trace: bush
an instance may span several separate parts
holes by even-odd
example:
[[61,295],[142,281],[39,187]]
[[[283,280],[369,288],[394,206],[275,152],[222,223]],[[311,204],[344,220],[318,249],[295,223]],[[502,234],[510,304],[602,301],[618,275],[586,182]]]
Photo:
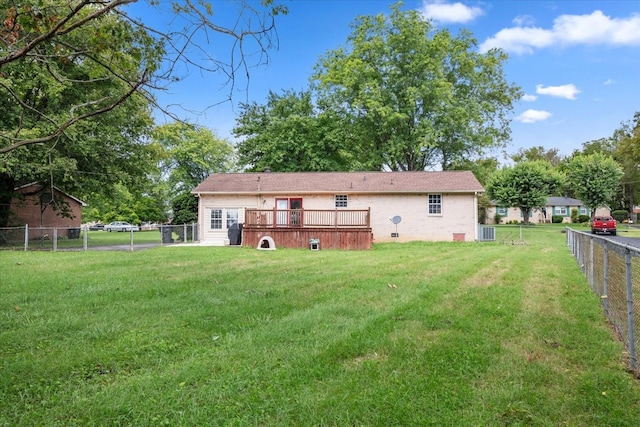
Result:
[[621,223],[627,220],[628,220],[629,214],[626,210],[614,210],[612,213],[613,218],[618,222]]
[[579,215],[578,218],[578,222],[582,224],[583,223],[589,223],[590,221],[590,216],[588,215]]
[[495,224],[500,224],[501,221],[503,217],[503,215],[496,213],[494,217]]
[[579,221],[579,212],[577,208],[572,208],[571,211],[571,222],[574,223],[578,223]]
[[552,223],[562,223],[564,218],[563,216],[557,215],[553,215],[552,218]]

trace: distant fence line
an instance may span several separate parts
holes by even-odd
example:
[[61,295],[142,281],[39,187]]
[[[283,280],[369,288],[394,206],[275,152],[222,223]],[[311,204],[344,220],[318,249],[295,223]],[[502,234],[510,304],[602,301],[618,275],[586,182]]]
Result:
[[161,225],[141,231],[114,232],[100,231],[90,231],[88,226],[78,227],[31,227],[27,225],[12,227],[0,227],[0,250],[39,250],[52,251],[107,250],[127,250],[132,251],[149,247],[199,241],[199,228],[197,223],[190,224],[170,225]]
[[639,373],[636,350],[640,344],[638,336],[640,332],[640,279],[640,248],[622,244],[606,238],[567,228],[567,243],[578,262],[593,291],[600,296],[605,314],[622,339],[629,354],[629,364],[632,371]]

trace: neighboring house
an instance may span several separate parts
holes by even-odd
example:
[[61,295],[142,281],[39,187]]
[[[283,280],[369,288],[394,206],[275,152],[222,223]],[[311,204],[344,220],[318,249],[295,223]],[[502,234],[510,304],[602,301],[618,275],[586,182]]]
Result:
[[[576,199],[565,197],[548,197],[544,207],[532,209],[529,213],[529,223],[552,223],[552,216],[559,216],[563,217],[563,223],[571,223],[571,209],[578,209],[578,215],[590,215],[590,210],[583,205],[582,201]],[[523,215],[520,209],[516,207],[507,207],[497,206],[494,202],[491,207],[487,209],[487,222],[493,223],[496,214],[500,214],[501,218],[500,224],[504,224],[513,221],[521,222],[524,221]],[[609,210],[605,208],[599,208],[596,213],[603,214],[609,214]]]
[[[329,172],[212,174],[192,191],[199,199],[198,218],[202,242],[214,245],[240,244],[256,247],[267,236],[278,247],[306,247],[312,239],[318,239],[320,248],[368,249],[372,241],[379,242],[423,240],[428,241],[476,240],[478,226],[477,195],[485,190],[470,171],[446,171],[442,172]],[[230,238],[241,224],[240,241],[231,242]]]
[[31,228],[40,227],[76,228],[81,226],[81,208],[87,205],[82,201],[64,192],[56,187],[43,187],[37,183],[30,183],[15,189],[10,210],[10,224],[20,226],[27,225]]

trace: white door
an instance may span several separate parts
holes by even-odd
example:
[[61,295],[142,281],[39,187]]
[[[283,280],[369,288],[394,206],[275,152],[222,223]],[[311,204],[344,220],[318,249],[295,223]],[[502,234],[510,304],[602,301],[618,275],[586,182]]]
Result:
[[288,212],[289,204],[288,199],[276,199],[276,216],[277,214],[276,223],[277,225],[284,226],[288,225]]

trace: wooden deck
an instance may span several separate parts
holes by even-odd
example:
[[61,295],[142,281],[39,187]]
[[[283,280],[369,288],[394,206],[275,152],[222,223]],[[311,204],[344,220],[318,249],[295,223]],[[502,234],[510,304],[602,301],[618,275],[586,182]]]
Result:
[[268,236],[272,238],[277,248],[310,248],[310,239],[319,239],[319,249],[333,249],[354,250],[371,249],[372,235],[370,224],[370,210],[309,210],[305,209],[289,210],[270,210],[248,209],[245,212],[245,222],[243,226],[242,242],[244,246],[257,247],[262,238]]

